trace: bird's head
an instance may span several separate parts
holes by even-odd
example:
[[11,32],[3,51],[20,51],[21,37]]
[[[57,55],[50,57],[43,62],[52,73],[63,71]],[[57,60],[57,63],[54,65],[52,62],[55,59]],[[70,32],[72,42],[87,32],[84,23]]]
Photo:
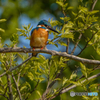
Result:
[[49,22],[45,20],[41,20],[38,24],[37,27],[44,27],[48,30],[46,31],[50,31],[50,30],[57,33],[60,33],[58,32],[54,29],[52,28],[50,23]]

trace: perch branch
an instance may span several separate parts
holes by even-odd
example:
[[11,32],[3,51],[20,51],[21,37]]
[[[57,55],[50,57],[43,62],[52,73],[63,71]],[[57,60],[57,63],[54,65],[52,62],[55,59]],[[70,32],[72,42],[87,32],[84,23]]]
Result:
[[[89,60],[89,59],[82,58],[77,56],[71,55],[66,53],[66,52],[58,52],[53,50],[45,50],[43,49],[42,51],[41,49],[36,49],[33,51],[33,49],[30,48],[0,48],[0,53],[11,53],[11,52],[19,52],[19,53],[33,53],[33,52],[36,52],[36,53],[47,53],[47,54],[50,54],[54,56],[58,55],[57,56],[62,56],[62,57],[66,57],[73,60],[78,61],[83,63],[89,63],[90,64],[100,65],[100,61],[99,60]],[[17,68],[19,68],[17,66],[9,70],[11,71]],[[33,56],[29,57],[29,59]],[[25,63],[25,62],[22,62]],[[18,65],[18,66],[20,66]]]

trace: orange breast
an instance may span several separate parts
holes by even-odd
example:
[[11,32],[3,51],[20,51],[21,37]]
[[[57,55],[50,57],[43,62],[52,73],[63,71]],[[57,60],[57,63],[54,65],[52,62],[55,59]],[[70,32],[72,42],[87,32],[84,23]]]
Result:
[[48,39],[48,33],[45,29],[41,28],[37,28],[39,29],[35,29],[32,34],[31,37],[30,42],[30,46],[34,48],[40,48],[45,47],[46,44]]

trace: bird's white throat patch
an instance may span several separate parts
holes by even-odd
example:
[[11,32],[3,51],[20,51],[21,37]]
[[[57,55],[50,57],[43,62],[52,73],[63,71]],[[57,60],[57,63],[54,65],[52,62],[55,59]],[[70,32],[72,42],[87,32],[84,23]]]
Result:
[[36,26],[39,27],[43,27],[40,25]]
[[[36,27],[44,27],[40,25],[39,25]],[[45,30],[48,31],[50,30],[46,28]]]

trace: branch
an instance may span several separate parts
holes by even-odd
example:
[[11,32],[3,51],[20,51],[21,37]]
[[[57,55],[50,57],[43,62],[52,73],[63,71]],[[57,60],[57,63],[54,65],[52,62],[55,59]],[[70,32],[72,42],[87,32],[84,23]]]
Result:
[[92,11],[94,8],[98,0],[95,0],[95,2],[94,0],[90,11]]
[[80,33],[80,34],[74,47],[71,53],[72,56],[76,48],[77,47],[80,40],[82,36],[82,33]]
[[18,84],[16,81],[15,77],[14,76],[12,72],[12,77],[14,81],[17,91],[19,95],[19,99],[22,100],[22,97],[19,89]]
[[[62,94],[74,88],[77,87],[76,85],[72,85],[72,83],[62,90],[59,93],[51,97],[50,99],[52,99],[59,95]],[[100,76],[100,73],[97,74],[92,76],[80,82],[83,83],[86,82],[88,80],[88,81],[95,78]],[[80,79],[84,77],[83,75],[79,78]],[[72,86],[71,85],[72,85]],[[70,87],[69,87],[70,86]],[[67,87],[68,87],[68,88]]]
[[[44,50],[39,49],[35,49],[33,52],[33,49],[29,48],[0,48],[0,53],[8,53],[13,52],[26,53],[32,53],[36,52],[37,53],[45,53],[50,54],[54,56],[57,56],[55,55],[60,56],[66,57],[70,59],[84,63],[86,63],[98,65],[100,64],[100,61],[96,60],[91,60],[87,59],[72,55],[68,54],[65,52],[59,52],[52,50],[46,50],[42,49]],[[17,68],[23,64],[24,63],[26,62],[25,60],[23,63],[21,63],[22,64],[15,67],[10,69],[10,71],[11,71]],[[31,57],[32,59],[32,56],[28,58],[27,61],[30,59]],[[0,74],[0,76],[1,76],[1,75]]]
[[70,41],[68,37],[67,41],[66,52],[67,53],[68,53],[69,45]]
[[[32,94],[36,89],[39,83],[39,80],[38,80],[36,85],[35,85],[34,89],[30,91],[31,96]],[[29,96],[30,95],[28,95],[25,100],[28,100]]]
[[[9,100],[13,100],[13,94],[12,90],[11,79],[10,75],[6,73],[7,79],[7,87],[9,88],[9,92],[8,94],[9,96]],[[9,67],[8,68],[9,65],[7,61],[6,60],[4,64],[6,68],[7,71]]]
[[[88,81],[95,78],[100,76],[100,73],[97,74],[92,76],[86,79],[81,82],[82,83],[86,82],[88,79]],[[66,89],[61,91],[60,94],[64,93],[76,87],[76,85],[72,85],[71,87],[67,88]]]
[[23,65],[23,64],[32,58],[32,56],[30,56],[30,57],[17,66],[14,67],[9,69],[9,70],[0,75],[0,77],[1,77],[8,73],[9,72],[11,72],[16,69]]
[[5,95],[0,93],[0,95],[4,97],[8,100],[10,99]]
[[47,96],[47,95],[50,91],[52,87],[55,83],[57,80],[55,80],[56,78],[60,78],[59,77],[62,73],[64,69],[64,67],[62,67],[60,71],[56,76],[55,79],[51,82],[49,81],[46,89],[42,96],[42,99],[38,99],[41,100],[45,100]]
[[12,88],[11,84],[11,80],[10,75],[7,74],[7,80],[9,91],[9,100],[13,100]]
[[81,51],[77,56],[81,54],[85,49],[88,45],[88,43],[92,40],[94,36],[98,31],[97,31],[93,34],[92,35],[90,39],[89,39],[84,47]]

